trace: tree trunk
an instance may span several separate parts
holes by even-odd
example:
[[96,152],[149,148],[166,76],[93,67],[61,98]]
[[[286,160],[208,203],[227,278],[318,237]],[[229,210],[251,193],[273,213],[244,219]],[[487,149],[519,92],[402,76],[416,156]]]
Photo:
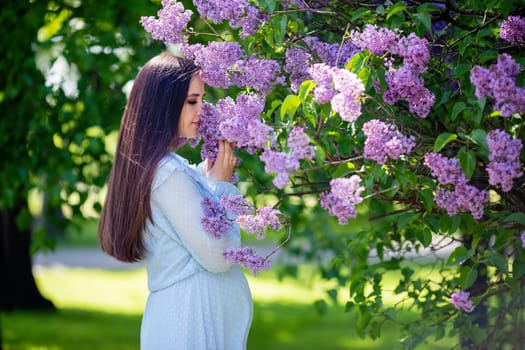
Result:
[[0,211],[0,310],[30,309],[41,310],[54,310],[55,308],[52,302],[42,296],[37,287],[32,272],[32,263],[30,254],[31,234],[30,230],[19,230],[16,224],[17,209],[6,210]]

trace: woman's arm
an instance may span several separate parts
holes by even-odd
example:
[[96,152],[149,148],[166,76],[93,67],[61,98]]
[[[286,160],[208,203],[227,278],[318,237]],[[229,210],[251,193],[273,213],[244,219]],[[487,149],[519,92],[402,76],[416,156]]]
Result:
[[201,220],[204,216],[203,209],[201,203],[203,199],[197,185],[189,175],[182,171],[176,171],[152,192],[152,200],[155,204],[166,216],[183,244],[188,250],[195,260],[205,269],[211,272],[220,273],[229,270],[231,264],[225,260],[222,254],[227,248],[240,246],[240,236],[238,224],[234,222],[231,228],[226,234],[219,238],[214,238],[204,231]]

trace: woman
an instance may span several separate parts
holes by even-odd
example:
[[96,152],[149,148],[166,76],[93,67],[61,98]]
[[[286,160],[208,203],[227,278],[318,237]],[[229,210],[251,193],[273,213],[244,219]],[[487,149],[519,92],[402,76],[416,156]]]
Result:
[[141,350],[180,349],[245,349],[252,316],[252,303],[250,291],[243,273],[224,259],[222,254],[227,248],[240,245],[239,227],[235,225],[221,238],[210,237],[203,229],[201,221],[204,214],[201,205],[203,198],[210,197],[217,200],[224,195],[238,194],[238,190],[230,183],[237,160],[230,144],[220,141],[217,159],[213,163],[206,161],[199,167],[192,166],[185,159],[170,151],[183,138],[193,138],[197,136],[204,93],[204,82],[200,79],[198,68],[190,61],[176,57],[168,53],[163,53],[148,62],[137,75],[122,120],[115,159],[108,185],[108,192],[101,216],[98,233],[102,248],[107,253],[122,261],[130,262],[145,260],[147,269],[149,294],[141,326]]

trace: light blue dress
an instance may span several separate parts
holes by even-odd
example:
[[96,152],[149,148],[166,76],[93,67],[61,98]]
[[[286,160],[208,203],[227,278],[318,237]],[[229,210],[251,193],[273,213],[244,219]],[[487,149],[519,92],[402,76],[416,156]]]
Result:
[[227,248],[240,245],[240,234],[238,225],[234,224],[230,231],[218,239],[203,231],[201,220],[203,213],[201,202],[204,197],[211,197],[217,200],[224,195],[238,194],[237,188],[229,183],[209,180],[199,168],[189,164],[187,160],[173,153],[169,153],[160,162],[152,184],[151,203],[153,223],[148,221],[146,225],[145,239],[149,294],[141,326],[141,350],[189,349],[194,350],[208,349],[227,350],[245,349],[252,319],[253,305],[247,280],[242,272],[223,258],[222,254]]

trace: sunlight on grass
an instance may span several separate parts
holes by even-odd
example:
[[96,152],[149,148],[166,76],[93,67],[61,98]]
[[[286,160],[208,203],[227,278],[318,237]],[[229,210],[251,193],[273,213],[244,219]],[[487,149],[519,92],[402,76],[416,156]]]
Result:
[[[138,350],[141,317],[147,296],[146,273],[144,268],[120,271],[57,267],[39,267],[33,271],[41,292],[56,304],[58,312],[15,312],[2,315],[4,350],[120,350]],[[399,341],[399,326],[391,321],[384,324],[381,338],[375,341],[358,338],[351,315],[343,312],[343,304],[329,308],[325,315],[318,314],[313,306],[314,301],[326,296],[325,289],[334,285],[319,278],[309,266],[299,268],[299,279],[285,278],[279,282],[276,271],[264,272],[257,276],[247,275],[254,299],[254,318],[248,341],[248,349],[304,350],[381,349],[401,349]],[[417,349],[447,349],[434,344]],[[385,276],[385,282],[395,284],[396,276]],[[344,303],[346,288],[340,288],[340,298]],[[409,317],[418,317],[415,313]]]

